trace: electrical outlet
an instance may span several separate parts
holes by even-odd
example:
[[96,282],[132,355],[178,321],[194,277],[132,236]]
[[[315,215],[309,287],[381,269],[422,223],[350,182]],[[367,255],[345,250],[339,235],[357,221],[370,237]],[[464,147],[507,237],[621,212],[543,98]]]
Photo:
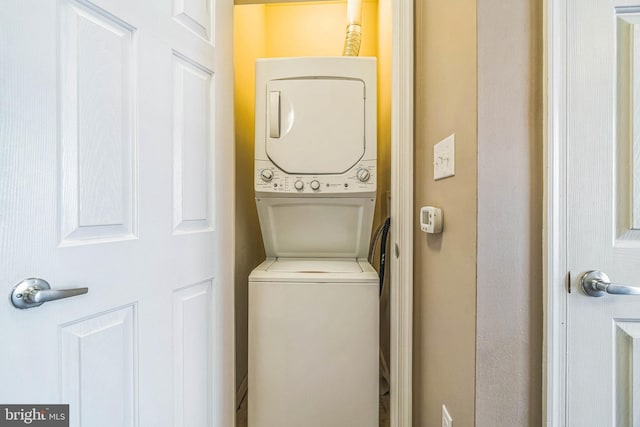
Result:
[[448,411],[445,405],[443,403],[442,408],[442,427],[453,427],[453,422],[452,418],[448,412]]

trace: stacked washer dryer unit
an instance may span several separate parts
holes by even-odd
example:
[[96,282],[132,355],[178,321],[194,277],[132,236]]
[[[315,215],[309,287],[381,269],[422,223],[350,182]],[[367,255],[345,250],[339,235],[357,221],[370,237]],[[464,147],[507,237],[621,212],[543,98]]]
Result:
[[378,275],[367,261],[376,194],[376,58],[340,57],[258,59],[256,66],[256,107],[255,180],[256,202],[267,258],[249,277],[249,326],[248,427],[372,427],[378,424]]

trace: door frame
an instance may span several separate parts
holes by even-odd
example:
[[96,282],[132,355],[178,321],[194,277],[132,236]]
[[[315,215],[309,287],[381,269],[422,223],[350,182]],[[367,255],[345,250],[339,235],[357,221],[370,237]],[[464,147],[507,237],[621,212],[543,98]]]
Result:
[[[391,216],[393,224],[391,228],[390,284],[390,350],[391,354],[390,375],[390,427],[412,427],[413,311],[413,220],[414,198],[413,194],[414,120],[414,1],[392,0],[392,47],[391,170]],[[305,1],[303,0],[234,0],[235,5],[245,4]],[[232,395],[236,396],[235,390]]]
[[[216,262],[214,285],[214,304],[211,324],[212,330],[218,332],[214,337],[210,350],[214,365],[213,381],[222,381],[224,388],[220,390],[213,390],[213,411],[220,414],[221,423],[218,427],[236,425],[236,394],[235,385],[236,381],[235,322],[235,191],[230,189],[235,189],[235,159],[234,100],[234,72],[233,67],[216,66],[216,77],[215,122],[229,124],[216,129],[214,140],[215,162],[213,166],[218,179],[215,183],[215,198]],[[215,29],[216,51],[216,64],[233,64],[233,0],[215,1],[215,16],[219,18]]]
[[544,82],[543,93],[544,102],[543,127],[544,178],[543,239],[543,304],[544,308],[543,373],[543,414],[545,427],[561,427],[566,425],[566,414],[567,328],[566,330],[567,285],[568,281],[566,236],[567,230],[567,209],[566,186],[567,182],[566,95],[566,51],[567,29],[566,23],[567,11],[566,2],[561,0],[544,0],[543,34],[544,42],[543,67]]
[[413,69],[414,57],[414,6],[412,1],[400,0],[392,0],[392,59],[391,182],[391,213],[392,223],[391,232],[390,291],[390,350],[391,354],[390,379],[390,427],[412,427],[413,312],[413,220],[414,198],[413,184],[414,128],[414,73]]

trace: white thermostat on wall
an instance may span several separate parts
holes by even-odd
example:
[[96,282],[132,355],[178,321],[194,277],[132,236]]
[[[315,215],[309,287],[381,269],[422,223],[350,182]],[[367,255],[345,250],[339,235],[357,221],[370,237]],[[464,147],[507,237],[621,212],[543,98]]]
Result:
[[426,233],[433,234],[441,233],[443,228],[443,217],[442,210],[439,208],[428,206],[421,208],[420,213],[420,222],[421,230]]

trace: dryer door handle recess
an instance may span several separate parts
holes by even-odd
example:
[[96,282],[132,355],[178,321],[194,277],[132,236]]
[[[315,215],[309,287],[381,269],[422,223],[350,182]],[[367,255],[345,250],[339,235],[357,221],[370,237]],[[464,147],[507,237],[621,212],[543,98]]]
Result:
[[272,138],[280,138],[280,91],[270,91],[269,94],[269,112],[268,117],[269,125],[269,136]]

